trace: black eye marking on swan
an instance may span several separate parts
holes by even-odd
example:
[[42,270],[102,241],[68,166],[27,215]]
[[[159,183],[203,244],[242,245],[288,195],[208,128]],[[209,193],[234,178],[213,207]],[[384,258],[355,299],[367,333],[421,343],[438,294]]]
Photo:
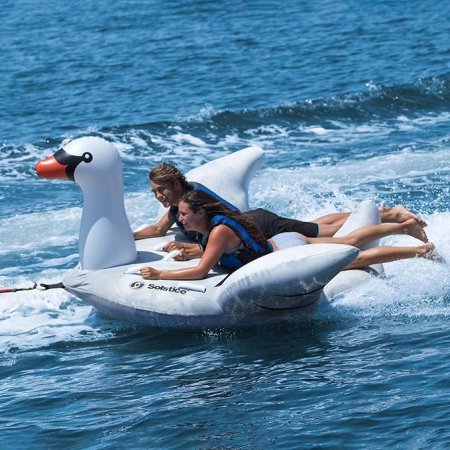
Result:
[[84,162],[89,163],[93,160],[93,155],[91,153],[87,152],[85,152],[82,156]]
[[74,172],[77,166],[82,162],[89,163],[93,161],[93,156],[90,152],[86,152],[81,156],[71,155],[63,149],[61,149],[54,154],[55,158],[59,164],[67,166],[65,170],[66,174],[70,180],[74,181]]

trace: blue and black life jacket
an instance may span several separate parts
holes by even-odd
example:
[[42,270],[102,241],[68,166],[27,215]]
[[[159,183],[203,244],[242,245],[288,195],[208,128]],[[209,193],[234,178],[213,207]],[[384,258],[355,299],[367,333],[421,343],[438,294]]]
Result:
[[[199,233],[192,231],[187,231],[182,223],[178,219],[179,216],[178,207],[172,205],[169,210],[172,218],[176,224],[179,230],[183,233],[185,237],[191,241],[197,241],[201,239],[201,235],[199,238]],[[218,195],[218,194],[201,184],[196,182],[190,182],[189,185],[194,190],[206,192],[217,200],[224,204],[229,208],[234,211],[238,211],[238,208]]]
[[[238,235],[242,242],[241,246],[235,250],[229,253],[224,253],[218,263],[225,268],[232,271],[236,270],[250,262],[273,251],[272,246],[268,241],[266,247],[257,242],[243,226],[238,222],[236,220],[226,216],[218,214],[214,216],[211,221],[213,227],[223,224],[229,227]],[[201,244],[204,250],[206,248],[208,237],[205,237]]]

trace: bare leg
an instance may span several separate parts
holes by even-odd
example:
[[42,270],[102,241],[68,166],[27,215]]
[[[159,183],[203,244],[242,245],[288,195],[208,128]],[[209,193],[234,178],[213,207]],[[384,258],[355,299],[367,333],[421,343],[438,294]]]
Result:
[[[421,227],[425,227],[428,225],[421,218],[405,208],[403,205],[397,205],[393,207],[379,207],[381,222],[384,223],[402,223],[412,218],[419,222]],[[334,235],[346,221],[351,213],[349,212],[345,212],[343,213],[332,213],[313,220],[311,221],[320,225],[319,237],[330,237]]]
[[379,225],[371,225],[360,228],[342,237],[332,237],[304,238],[306,243],[310,244],[315,243],[334,243],[350,245],[358,247],[367,243],[390,235],[399,234],[406,234],[425,242],[428,240],[425,232],[415,219],[410,219],[402,223],[391,223]]
[[376,247],[360,252],[357,258],[348,265],[345,269],[356,269],[368,267],[373,264],[390,262],[408,258],[421,257],[434,260],[440,260],[435,256],[439,256],[435,253],[435,247],[433,243],[426,243],[420,246],[400,247]]
[[418,221],[418,222],[422,227],[426,227],[427,225],[425,221],[415,214],[408,210],[402,205],[397,205],[393,207],[385,207],[383,206],[379,208],[381,219],[383,223],[390,222],[394,222],[399,223],[403,222],[412,218]]
[[350,212],[346,212],[342,213],[331,213],[313,220],[311,221],[318,224],[321,226],[321,227],[325,225],[341,226],[346,221],[350,214]]
[[[333,237],[341,227],[342,227],[343,223],[337,222],[334,224],[319,224],[319,233],[318,237]],[[344,222],[345,224],[345,219]]]

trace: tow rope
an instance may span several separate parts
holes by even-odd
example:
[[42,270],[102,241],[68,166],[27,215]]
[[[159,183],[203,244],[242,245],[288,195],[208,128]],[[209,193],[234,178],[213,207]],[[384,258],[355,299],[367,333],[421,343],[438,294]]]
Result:
[[28,291],[36,289],[39,290],[43,291],[51,289],[60,288],[64,288],[64,286],[62,282],[51,284],[40,283],[38,284],[34,282],[32,286],[26,287],[8,288],[4,288],[0,289],[0,294],[5,293],[12,293],[22,291]]

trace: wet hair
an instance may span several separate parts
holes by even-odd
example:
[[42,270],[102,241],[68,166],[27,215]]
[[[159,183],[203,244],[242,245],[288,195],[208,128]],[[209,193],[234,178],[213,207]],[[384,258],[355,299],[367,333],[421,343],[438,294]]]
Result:
[[233,219],[245,228],[251,236],[254,239],[265,248],[270,248],[267,241],[255,223],[246,215],[238,211],[230,209],[229,207],[206,192],[198,190],[189,190],[183,194],[180,201],[184,202],[189,205],[190,209],[195,213],[202,209],[205,211],[210,220],[213,216],[219,214]]
[[171,164],[167,163],[161,163],[150,170],[149,175],[149,180],[155,183],[167,186],[174,186],[178,180],[180,184],[181,188],[185,191],[192,189],[185,177],[176,167]]

